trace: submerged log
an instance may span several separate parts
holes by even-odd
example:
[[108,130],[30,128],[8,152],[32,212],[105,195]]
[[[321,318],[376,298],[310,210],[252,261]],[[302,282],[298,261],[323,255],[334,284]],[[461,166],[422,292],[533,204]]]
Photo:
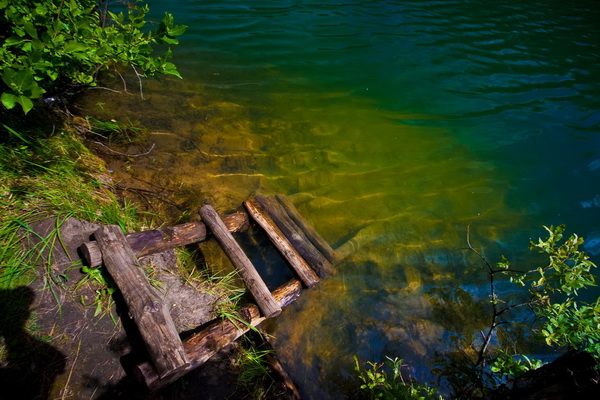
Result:
[[338,257],[336,253],[331,247],[314,228],[312,225],[308,224],[306,220],[301,215],[295,206],[285,197],[281,195],[276,195],[275,197],[285,210],[289,216],[304,233],[311,242],[325,257],[331,264],[335,264],[338,260]]
[[286,238],[279,228],[275,224],[273,221],[255,201],[247,200],[244,204],[249,213],[256,222],[260,225],[276,248],[292,267],[306,287],[310,288],[317,284],[319,279],[315,273]]
[[126,301],[130,316],[135,322],[143,339],[151,360],[159,376],[163,377],[177,372],[189,365],[189,360],[168,309],[154,288],[151,287],[142,268],[138,264],[135,255],[118,226],[103,226],[94,233],[96,240],[103,253],[104,265],[117,285]]
[[269,339],[269,335],[259,328],[261,335],[263,339],[262,347],[267,350],[266,357],[267,362],[269,366],[274,372],[278,374],[286,388],[288,389],[295,400],[300,400],[301,397],[293,381],[281,363],[272,344]]
[[281,308],[274,298],[252,263],[235,240],[212,206],[206,205],[201,208],[200,213],[206,225],[219,243],[227,256],[235,267],[260,309],[266,317],[275,317],[281,313]]
[[[125,235],[127,242],[138,258],[144,256],[173,248],[198,242],[205,240],[207,236],[206,225],[201,221],[196,221],[159,229],[139,232],[129,233]],[[102,255],[98,248],[97,243],[95,241],[83,243],[80,248],[86,261],[89,266],[94,267],[98,266],[102,264]],[[247,225],[248,217],[244,211],[239,211],[234,213],[223,216],[222,220],[230,232],[237,232],[243,229]]]
[[253,198],[265,211],[269,216],[281,230],[287,239],[304,259],[314,270],[320,278],[325,278],[333,273],[333,266],[326,258],[311,242],[304,233],[288,215],[284,208],[275,198],[262,196],[257,196]]
[[[156,390],[173,382],[186,373],[200,366],[210,359],[216,353],[243,335],[251,329],[257,326],[266,319],[260,313],[257,305],[249,305],[244,307],[237,313],[237,317],[230,319],[220,319],[208,324],[205,328],[184,340],[183,345],[190,362],[189,366],[183,370],[166,377],[161,378],[149,362],[139,364],[136,368],[136,373],[141,381],[145,383],[149,390]],[[273,297],[283,308],[298,298],[302,290],[302,284],[298,279],[293,279],[273,291]]]

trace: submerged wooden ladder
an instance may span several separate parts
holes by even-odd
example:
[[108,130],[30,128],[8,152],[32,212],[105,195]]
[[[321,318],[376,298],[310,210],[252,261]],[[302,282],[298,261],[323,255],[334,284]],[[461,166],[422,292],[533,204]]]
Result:
[[[90,266],[104,265],[121,291],[129,309],[129,315],[135,322],[147,349],[150,360],[136,366],[136,373],[151,391],[169,384],[193,369],[200,366],[220,350],[268,318],[279,315],[282,309],[299,297],[303,288],[313,287],[321,279],[330,275],[337,260],[336,253],[318,233],[304,219],[292,203],[282,196],[256,196],[243,204],[254,221],[263,229],[273,244],[295,272],[297,276],[273,291],[269,290],[250,260],[231,234],[243,229],[248,219],[246,213],[240,211],[221,218],[211,205],[206,205],[201,208],[202,221],[187,223],[168,228],[124,235],[118,226],[103,226],[94,233],[95,241],[84,243],[81,250]],[[192,335],[181,340],[167,307],[156,290],[151,286],[139,264],[137,258],[172,248],[202,241],[207,238],[209,232],[213,235],[238,272],[256,303],[247,305],[238,311],[238,318],[247,324],[236,324],[226,319],[214,320]]]

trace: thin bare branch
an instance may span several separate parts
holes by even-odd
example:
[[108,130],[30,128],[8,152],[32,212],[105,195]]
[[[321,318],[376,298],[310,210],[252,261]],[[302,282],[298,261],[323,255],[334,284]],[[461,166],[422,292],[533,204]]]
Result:
[[120,78],[123,84],[123,91],[126,92],[127,92],[127,85],[125,80],[121,73],[118,71],[116,67],[114,68],[115,72]]
[[142,100],[146,100],[145,99],[143,95],[143,90],[141,77],[144,75],[139,74],[137,70],[134,65],[131,65],[139,82],[140,95]]
[[143,153],[135,154],[129,154],[120,152],[112,149],[106,145],[100,142],[96,141],[91,141],[94,143],[103,147],[113,153],[116,154],[128,157],[138,157],[147,155],[152,152],[155,146],[155,143],[152,144],[151,148],[147,151]]
[[125,91],[121,91],[106,87],[98,86],[91,86],[86,89],[100,89],[110,91],[115,93],[124,94],[129,94]]

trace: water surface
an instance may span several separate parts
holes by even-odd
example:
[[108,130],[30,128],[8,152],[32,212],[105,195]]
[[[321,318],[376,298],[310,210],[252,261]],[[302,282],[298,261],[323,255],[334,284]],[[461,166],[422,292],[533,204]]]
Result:
[[188,190],[191,205],[207,199],[221,210],[233,209],[253,193],[286,193],[329,242],[342,249],[345,259],[337,267],[338,273],[307,293],[270,325],[281,357],[306,398],[345,398],[351,389],[352,355],[378,362],[388,356],[404,358],[418,378],[429,379],[433,354],[448,349],[450,333],[460,324],[472,326],[472,333],[486,326],[481,307],[470,303],[446,316],[433,306],[432,292],[460,288],[476,300],[486,300],[488,283],[480,261],[465,252],[467,227],[471,224],[471,241],[494,262],[501,253],[526,266],[534,261],[527,251],[528,240],[543,235],[541,225],[566,223],[569,229],[589,238],[600,237],[600,11],[595,1],[291,1],[187,1],[150,1],[156,15],[167,9],[190,28],[176,49],[176,61],[186,80],[146,86],[145,103],[127,107],[133,118],[151,127],[150,140],[158,144],[151,165],[127,164],[142,179],[153,179]]

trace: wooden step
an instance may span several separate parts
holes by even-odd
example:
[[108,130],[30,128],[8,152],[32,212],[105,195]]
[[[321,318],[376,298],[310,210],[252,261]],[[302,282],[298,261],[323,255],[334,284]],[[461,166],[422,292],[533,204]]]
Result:
[[[127,242],[138,258],[173,248],[203,241],[206,239],[207,235],[206,227],[203,221],[194,221],[170,227],[139,232],[129,233],[125,235]],[[96,242],[92,241],[81,244],[80,248],[86,261],[88,266],[95,267],[102,264],[102,255]],[[231,214],[225,215],[222,219],[230,232],[237,232],[247,227],[248,217],[244,211],[239,211]]]
[[201,208],[200,213],[204,222],[221,246],[227,256],[235,267],[260,309],[266,317],[275,317],[281,313],[281,308],[274,298],[254,266],[239,245],[235,240],[213,207],[209,205],[206,205]]
[[[251,304],[242,308],[237,312],[237,316],[231,319],[218,319],[209,324],[200,331],[185,339],[183,343],[185,350],[190,361],[190,365],[185,369],[166,377],[161,378],[149,362],[142,363],[136,366],[136,373],[138,377],[146,386],[151,391],[159,389],[173,382],[186,373],[202,365],[219,351],[261,323],[266,319],[260,312],[256,305]],[[289,305],[299,297],[303,288],[301,281],[293,279],[273,291],[273,298],[283,307]]]
[[284,235],[302,257],[312,268],[320,278],[325,278],[333,273],[333,265],[312,243],[305,233],[289,215],[280,202],[275,197],[255,196],[254,200],[268,215],[283,233]]
[[151,361],[160,377],[165,377],[185,368],[190,364],[188,357],[170,314],[166,306],[156,291],[150,284],[142,268],[138,263],[134,253],[118,226],[113,225],[102,227],[95,232],[94,236],[102,253],[104,265],[121,292],[127,304],[130,316],[136,324],[150,356]]
[[306,287],[310,288],[317,284],[319,279],[315,273],[308,264],[291,244],[269,216],[265,212],[262,207],[252,200],[248,200],[244,204],[250,215],[263,229],[271,241],[281,254],[288,262],[297,274]]

